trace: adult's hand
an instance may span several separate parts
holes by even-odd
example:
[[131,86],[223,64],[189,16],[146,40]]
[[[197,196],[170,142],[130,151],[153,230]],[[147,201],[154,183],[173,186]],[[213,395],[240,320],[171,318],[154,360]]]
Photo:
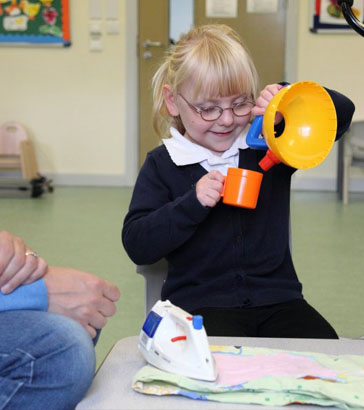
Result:
[[27,246],[22,239],[13,235],[6,231],[0,231],[0,291],[5,294],[14,291],[20,284],[28,284],[42,277],[47,271],[47,263]]
[[44,278],[48,294],[49,306],[48,311],[61,314],[69,317],[79,322],[88,332],[93,339],[96,335],[96,329],[101,329],[106,325],[107,319],[115,313],[116,309],[115,302],[120,298],[120,293],[117,287],[109,282],[87,272],[70,268],[49,266],[47,273]]

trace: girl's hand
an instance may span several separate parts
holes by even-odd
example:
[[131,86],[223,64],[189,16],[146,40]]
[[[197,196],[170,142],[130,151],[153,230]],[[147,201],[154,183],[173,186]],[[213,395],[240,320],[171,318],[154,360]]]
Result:
[[[284,86],[283,86],[279,84],[270,84],[265,87],[261,92],[259,96],[256,101],[256,105],[257,106],[253,107],[252,112],[253,116],[255,116],[264,115],[266,108],[271,100]],[[277,112],[275,120],[275,124],[279,123],[282,119],[283,118],[281,114]]]
[[14,236],[5,231],[0,231],[0,291],[5,294],[14,291],[20,284],[28,284],[44,276],[47,271],[48,267],[46,262],[29,249],[21,238]]
[[212,171],[205,175],[197,182],[196,187],[196,194],[197,198],[202,205],[209,207],[213,207],[219,202],[223,188],[225,177],[218,171]]

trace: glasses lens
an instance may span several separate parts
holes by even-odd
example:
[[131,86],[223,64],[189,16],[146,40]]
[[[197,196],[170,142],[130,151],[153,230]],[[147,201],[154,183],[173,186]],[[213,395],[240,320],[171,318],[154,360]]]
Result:
[[216,105],[215,107],[211,107],[206,109],[201,110],[201,115],[203,119],[207,121],[211,121],[215,120],[219,118],[223,110],[218,107]]
[[250,113],[253,107],[253,103],[249,102],[243,102],[245,103],[238,104],[233,107],[233,111],[236,116],[244,116]]

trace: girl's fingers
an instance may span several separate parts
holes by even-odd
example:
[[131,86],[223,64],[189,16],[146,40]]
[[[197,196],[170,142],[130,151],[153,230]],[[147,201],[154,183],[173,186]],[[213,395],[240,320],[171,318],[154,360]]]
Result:
[[255,107],[253,107],[252,112],[252,116],[264,115],[266,109],[271,100],[280,90],[283,86],[279,84],[272,84],[267,86],[261,91],[261,92],[259,97],[257,98]]
[[222,173],[218,171],[211,171],[206,175],[207,179],[223,182],[224,181],[224,177]]

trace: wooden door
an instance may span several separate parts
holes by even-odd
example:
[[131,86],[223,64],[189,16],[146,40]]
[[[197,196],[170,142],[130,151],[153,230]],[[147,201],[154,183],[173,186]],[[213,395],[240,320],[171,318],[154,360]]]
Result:
[[152,97],[151,80],[165,53],[168,48],[169,36],[169,13],[168,0],[138,0],[138,59],[139,69],[138,84],[139,120],[139,165],[143,164],[147,153],[160,143],[159,139],[153,129],[151,117],[152,107]]
[[[284,80],[286,7],[286,0],[278,0],[278,13],[246,13],[247,0],[238,0],[238,14],[236,18],[206,18],[205,0],[194,0],[194,22],[195,26],[212,23],[221,23],[229,25],[239,33],[250,52],[257,68],[260,80],[261,89],[267,84]],[[139,165],[143,163],[147,152],[157,146],[160,142],[152,127],[151,116],[152,102],[151,79],[169,45],[169,0],[138,0],[139,28],[138,54],[139,60]],[[149,39],[150,43],[146,43]]]
[[247,0],[238,0],[238,12],[236,18],[216,18],[206,17],[206,0],[195,0],[195,26],[214,23],[221,23],[226,24],[233,28],[242,38],[252,57],[258,71],[261,89],[267,84],[279,82],[284,80],[285,50],[286,3],[286,0],[278,0],[278,8],[277,13],[247,13]]

